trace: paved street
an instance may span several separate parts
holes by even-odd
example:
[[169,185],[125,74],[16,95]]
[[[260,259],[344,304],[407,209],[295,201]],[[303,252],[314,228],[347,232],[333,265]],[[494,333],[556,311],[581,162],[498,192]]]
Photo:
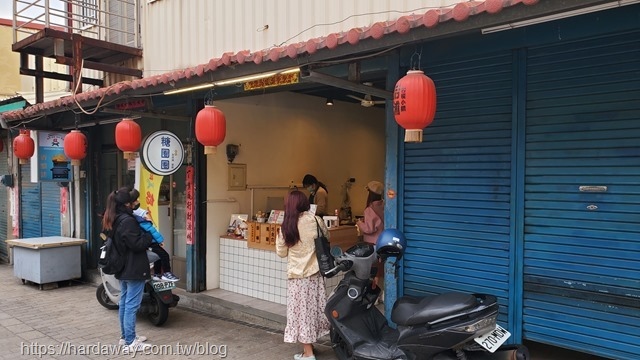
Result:
[[[50,290],[39,290],[37,285],[29,284],[25,285],[13,275],[13,268],[6,264],[0,264],[0,284],[2,291],[0,298],[0,359],[123,359],[145,356],[141,354],[120,354],[117,344],[119,333],[117,311],[106,309],[99,305],[95,297],[95,286],[74,281],[69,285]],[[171,309],[168,322],[161,327],[152,326],[144,317],[138,317],[137,334],[148,336],[148,343],[155,345],[151,350],[154,355],[147,358],[162,359],[235,359],[288,360],[300,347],[296,345],[282,343],[282,334],[272,330],[189,310],[179,304],[177,308]],[[533,360],[595,360],[601,358],[540,345],[530,347]],[[316,344],[318,360],[336,360],[333,351],[329,347]]]
[[[23,285],[20,279],[16,278],[10,265],[0,263],[0,285],[2,289],[0,300],[0,359],[125,359],[133,356],[114,354],[119,336],[117,312],[108,310],[99,305],[95,297],[95,289],[93,285],[74,282],[69,286],[48,290],[39,290],[37,285]],[[209,315],[187,310],[179,307],[170,310],[169,320],[163,327],[155,327],[142,317],[138,319],[137,332],[149,338],[148,343],[158,345],[153,351],[160,354],[153,356],[154,359],[215,359],[219,358],[236,359],[290,359],[299,346],[283,343],[282,335],[273,331],[215,318]],[[319,353],[318,359],[328,360],[335,359],[331,349],[324,346],[316,346]],[[186,355],[190,351],[197,351],[203,355]]]

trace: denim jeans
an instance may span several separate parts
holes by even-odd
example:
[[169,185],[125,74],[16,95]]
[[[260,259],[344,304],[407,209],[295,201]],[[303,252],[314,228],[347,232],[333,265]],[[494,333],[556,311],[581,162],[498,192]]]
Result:
[[121,335],[124,339],[127,345],[131,344],[136,339],[136,333],[135,329],[137,312],[140,307],[144,290],[145,280],[120,280],[121,294],[119,305],[119,316],[121,331]]

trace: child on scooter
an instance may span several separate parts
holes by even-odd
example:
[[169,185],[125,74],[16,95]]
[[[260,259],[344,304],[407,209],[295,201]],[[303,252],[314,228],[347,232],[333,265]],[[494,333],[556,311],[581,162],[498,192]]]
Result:
[[156,254],[161,258],[154,265],[154,273],[152,276],[154,280],[163,280],[175,282],[181,280],[171,272],[170,254],[163,248],[163,244],[164,238],[160,232],[156,229],[153,223],[148,211],[140,208],[139,195],[139,191],[135,189],[131,189],[130,195],[133,206],[133,215],[138,221],[141,228],[152,236],[153,241],[150,248]]

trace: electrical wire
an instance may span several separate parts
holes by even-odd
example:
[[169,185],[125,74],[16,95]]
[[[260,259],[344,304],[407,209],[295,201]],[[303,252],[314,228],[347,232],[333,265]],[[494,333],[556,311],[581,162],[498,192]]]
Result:
[[[105,88],[96,106],[91,110],[85,110],[79,102],[76,97],[79,88],[82,82],[78,81],[72,95],[74,102],[80,111],[70,110],[75,114],[83,113],[87,115],[93,115],[101,108],[124,98],[144,98],[163,95],[163,92],[141,95],[124,95],[102,104],[109,89],[118,84],[113,84]],[[279,47],[287,43],[291,40],[316,27],[340,24],[352,18],[363,16],[376,15],[394,13],[402,14],[415,12],[420,10],[440,8],[436,6],[427,6],[405,11],[391,10],[385,11],[364,13],[351,15],[339,21],[328,23],[322,23],[313,25],[303,30],[282,42],[278,45],[274,45],[274,47]],[[332,61],[332,60],[306,63],[303,65],[342,64],[356,60],[362,60],[381,55],[398,48],[403,45],[397,45],[378,52],[362,56],[354,57]],[[21,122],[9,128],[13,128],[24,125],[46,116],[45,114],[29,120]],[[80,70],[80,75],[84,67],[84,59],[82,59]],[[148,70],[151,71],[160,71],[158,70]],[[168,70],[159,70],[166,72]],[[298,60],[299,65],[301,65]]]
[[404,11],[394,10],[390,10],[377,12],[373,12],[360,14],[354,14],[347,17],[342,20],[330,23],[326,23],[316,24],[309,27],[296,34],[282,42],[278,45],[273,46],[279,47],[287,43],[291,40],[308,31],[316,27],[323,26],[336,25],[344,22],[352,18],[362,16],[377,15],[391,13],[396,13],[400,14],[411,13],[421,10],[430,9],[438,9],[442,7],[436,6],[427,6],[409,10]]

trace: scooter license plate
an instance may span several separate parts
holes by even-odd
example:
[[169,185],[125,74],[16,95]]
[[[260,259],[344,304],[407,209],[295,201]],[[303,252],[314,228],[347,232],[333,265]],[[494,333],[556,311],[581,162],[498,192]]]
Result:
[[154,290],[159,292],[161,291],[165,291],[174,289],[176,287],[175,282],[167,281],[154,281],[152,284]]
[[498,325],[497,324],[495,329],[489,332],[475,338],[474,340],[486,350],[492,353],[496,351],[511,335],[507,330]]

